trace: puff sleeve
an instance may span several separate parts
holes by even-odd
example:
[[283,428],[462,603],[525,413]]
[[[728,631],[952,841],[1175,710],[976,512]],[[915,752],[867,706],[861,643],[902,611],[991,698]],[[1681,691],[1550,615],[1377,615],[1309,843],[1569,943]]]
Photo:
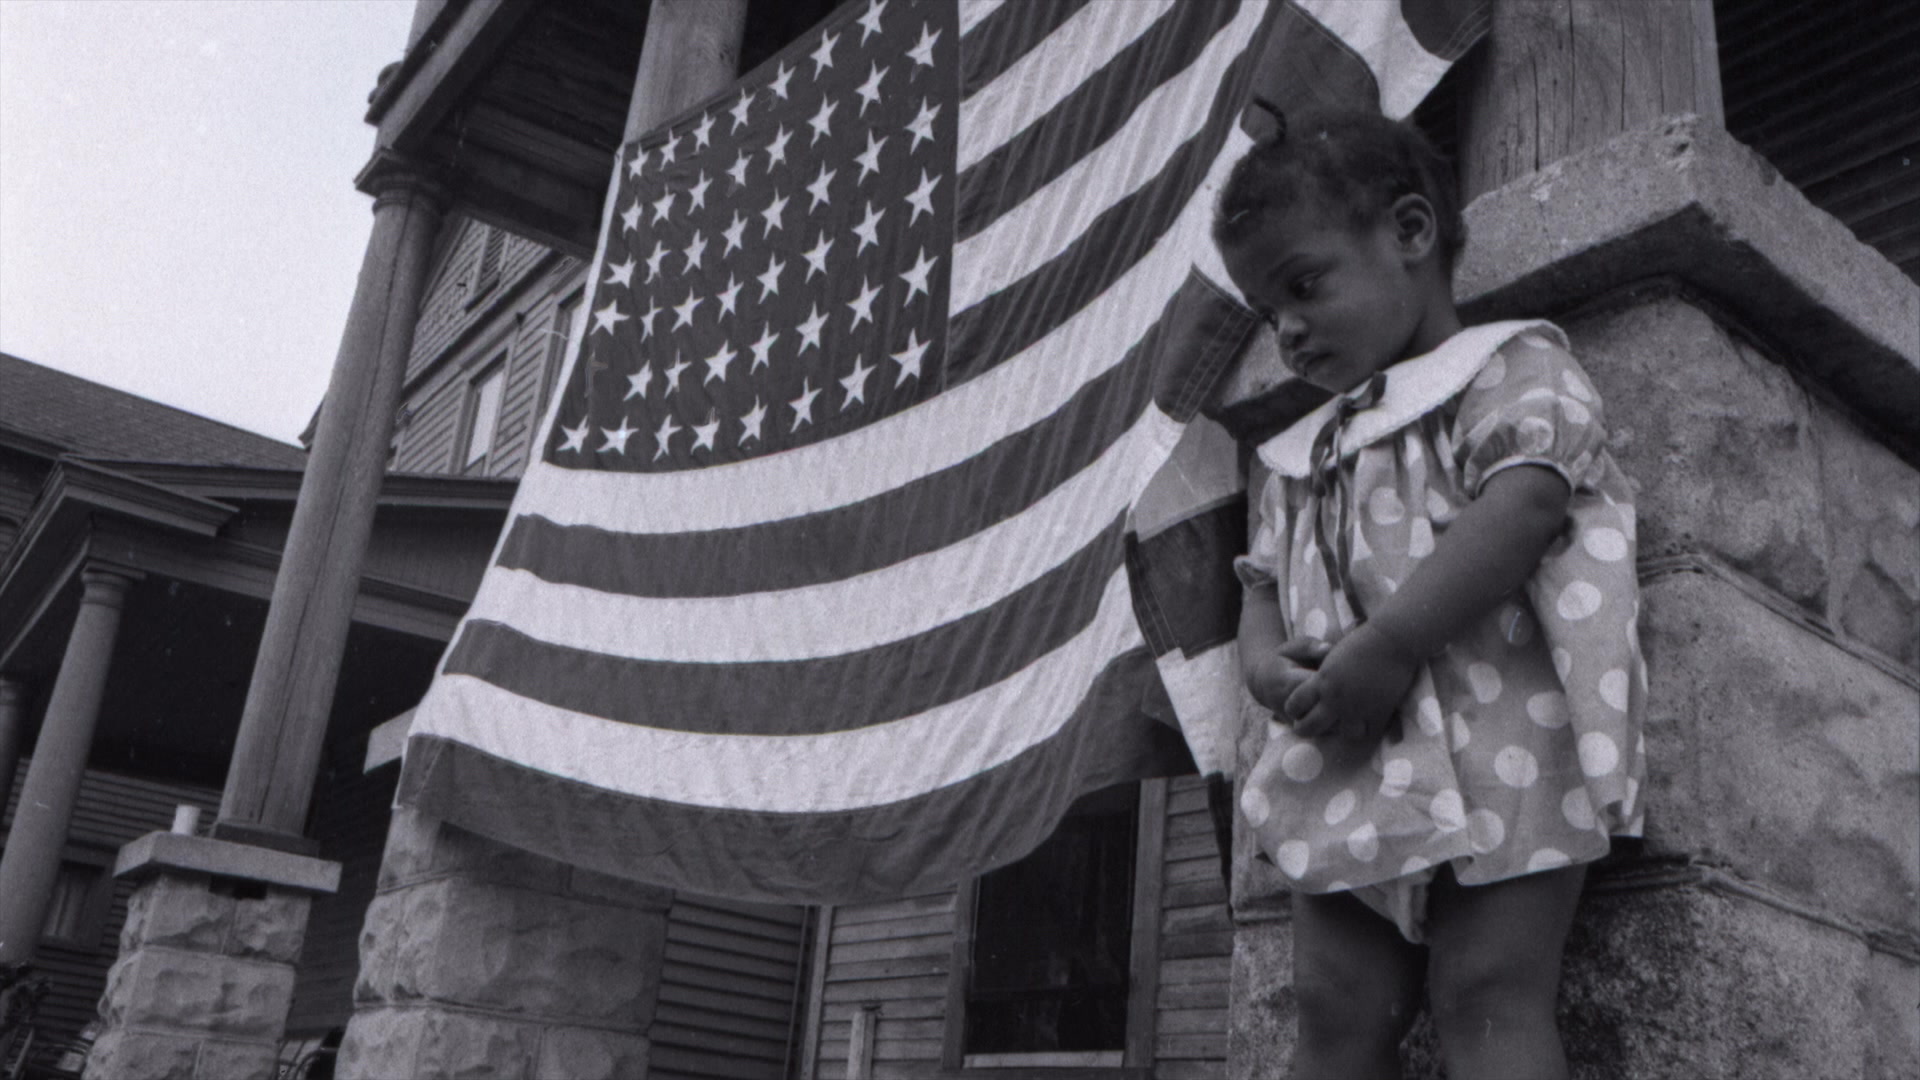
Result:
[[1589,473],[1606,443],[1599,396],[1584,371],[1567,351],[1538,334],[1522,334],[1493,354],[1475,380],[1460,395],[1450,437],[1467,495],[1477,498],[1488,478],[1514,465],[1536,465],[1555,470],[1576,492],[1589,482]]

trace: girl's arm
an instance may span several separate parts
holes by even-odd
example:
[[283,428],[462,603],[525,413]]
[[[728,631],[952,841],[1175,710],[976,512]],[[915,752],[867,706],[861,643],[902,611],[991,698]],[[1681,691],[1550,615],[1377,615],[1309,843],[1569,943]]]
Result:
[[1326,651],[1325,644],[1302,638],[1284,641],[1277,586],[1269,582],[1245,590],[1237,640],[1244,677],[1254,699],[1286,720],[1282,707],[1289,697],[1312,673],[1312,669]]
[[1348,739],[1371,741],[1384,733],[1424,659],[1441,650],[1470,624],[1525,584],[1565,521],[1571,494],[1566,481],[1549,467],[1518,464],[1494,474],[1442,535],[1434,550],[1390,598],[1335,645],[1315,673],[1287,698],[1284,711],[1297,718],[1293,730],[1304,737],[1334,732]]

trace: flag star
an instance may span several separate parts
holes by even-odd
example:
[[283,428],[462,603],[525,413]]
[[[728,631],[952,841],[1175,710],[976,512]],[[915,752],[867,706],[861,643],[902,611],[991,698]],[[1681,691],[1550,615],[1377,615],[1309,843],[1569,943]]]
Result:
[[908,345],[902,351],[891,354],[893,358],[901,367],[895,386],[903,385],[908,377],[919,378],[922,359],[930,344],[919,340],[916,327],[911,333]]
[[820,44],[810,57],[816,65],[815,79],[817,80],[822,71],[833,66],[831,54],[838,40],[838,34],[825,35]]
[[877,224],[885,214],[884,210],[876,211],[870,200],[866,205],[866,216],[862,221],[854,226],[854,231],[861,241],[856,250],[856,255],[867,246],[878,246]]
[[858,327],[862,321],[872,321],[871,310],[874,299],[882,290],[868,281],[863,281],[863,291],[854,299],[845,303],[853,312],[852,320],[849,330]]
[[645,260],[648,270],[648,275],[646,280],[650,282],[661,273],[664,259],[669,252],[663,241],[657,240],[655,249]]
[[917,66],[932,66],[934,61],[932,56],[934,45],[940,36],[940,32],[932,30],[930,24],[923,24],[923,31],[920,40],[908,53]]
[[595,326],[593,331],[598,332],[604,330],[611,333],[619,322],[625,321],[630,317],[618,309],[616,302],[610,301],[605,307],[594,312]]
[[913,135],[913,142],[910,151],[916,151],[921,141],[933,139],[933,123],[940,110],[940,106],[923,99],[918,114],[905,128]]
[[748,172],[750,165],[750,153],[743,148],[739,153],[734,164],[728,168],[727,172],[738,188],[748,185]]
[[876,138],[870,129],[868,135],[869,142],[866,150],[855,158],[861,169],[859,180],[864,181],[869,173],[880,170],[878,160],[881,148],[887,142],[887,137]]
[[749,369],[749,374],[761,366],[770,366],[772,346],[781,335],[769,325],[763,328],[763,332],[759,339],[748,346],[753,356]]
[[862,99],[859,115],[864,116],[865,109],[870,105],[878,105],[881,96],[879,86],[888,69],[875,63],[866,82],[857,88],[856,92]]
[[658,224],[664,220],[671,211],[676,195],[673,191],[668,191],[652,204],[654,211],[653,223]]
[[692,365],[677,353],[675,363],[664,373],[667,379],[665,393],[669,395],[676,391],[679,387],[679,381],[683,373]]
[[750,88],[742,92],[741,97],[729,111],[734,121],[732,131],[737,133],[740,128],[748,124],[748,115],[753,99],[753,92]]
[[776,134],[765,151],[769,157],[768,169],[777,164],[785,164],[786,145],[792,137],[792,133],[787,131],[782,124],[777,130]]
[[601,429],[606,442],[598,451],[602,453],[611,452],[625,454],[628,440],[641,429],[629,427],[627,418],[623,416],[621,426],[616,429]]
[[701,231],[696,228],[688,245],[683,251],[687,262],[686,269],[690,271],[697,268],[703,259],[708,243]]
[[672,415],[663,416],[661,427],[653,433],[657,445],[654,461],[669,454],[669,443],[673,436],[685,429],[673,423]]
[[637,179],[643,174],[649,153],[645,147],[637,149],[634,159],[628,165],[630,177]]
[[710,144],[711,131],[715,123],[715,119],[711,114],[703,115],[702,121],[691,134],[696,143],[696,150],[707,148]]
[[821,332],[827,320],[827,316],[819,313],[817,304],[813,304],[811,317],[803,321],[797,328],[802,338],[801,346],[796,354],[803,353],[808,346],[819,349]]
[[900,275],[909,285],[910,289],[908,295],[902,302],[903,306],[912,300],[915,295],[922,293],[929,293],[928,283],[930,274],[937,261],[937,257],[929,259],[923,246],[915,265]]
[[584,417],[577,427],[565,427],[561,428],[566,437],[556,452],[582,452],[585,448],[584,444],[590,429],[588,422]]
[[620,214],[625,231],[637,231],[642,213],[641,204],[636,196],[636,201]]
[[837,175],[837,170],[828,170],[823,160],[820,173],[812,184],[808,185],[807,190],[814,200],[809,212],[816,212],[823,203],[829,201],[829,187],[831,182]]
[[791,430],[796,431],[804,423],[810,423],[813,404],[821,390],[810,387],[810,379],[803,380],[803,394],[789,403],[796,413]]
[[867,364],[864,357],[859,357],[851,374],[839,380],[846,392],[846,398],[841,405],[843,410],[850,407],[857,402],[864,403],[864,396],[867,380],[875,368]]
[[739,356],[737,352],[731,349],[723,342],[713,354],[703,359],[708,369],[702,385],[718,379],[724,382],[728,365]]
[[837,108],[837,103],[828,98],[823,98],[819,112],[807,122],[814,130],[814,136],[810,145],[817,145],[820,138],[830,134],[830,123],[832,114]]
[[631,287],[631,280],[638,263],[629,256],[623,263],[607,266],[609,274],[605,284]]
[[716,448],[714,440],[721,423],[715,414],[710,411],[708,422],[704,424],[694,426],[695,440],[689,452],[703,448],[713,452]]
[[775,188],[774,195],[767,208],[759,213],[764,220],[763,238],[774,230],[783,228],[782,218],[789,201],[789,197],[783,195]]
[[730,273],[727,288],[719,292],[716,297],[721,305],[723,314],[734,314],[736,300],[742,284],[736,282],[734,276]]
[[880,17],[887,4],[887,0],[874,0],[866,13],[857,22],[863,29],[861,43],[863,46],[873,34],[881,32]]
[[768,410],[756,394],[754,407],[741,417],[741,423],[745,426],[737,445],[744,445],[750,439],[761,439],[761,428]]
[[698,180],[689,190],[691,204],[690,209],[704,209],[704,202],[707,190],[712,182],[703,171],[699,175]]
[[809,282],[816,273],[826,273],[826,261],[833,242],[823,229],[817,238],[816,247],[802,254],[810,266],[806,279]]
[[769,84],[770,92],[782,100],[786,100],[788,96],[788,83],[795,70],[790,68],[783,62],[780,66],[775,78]]
[[662,158],[660,163],[663,167],[676,161],[678,136],[670,134],[661,147]]
[[756,277],[763,289],[762,298],[763,303],[769,296],[778,295],[778,282],[779,276],[785,269],[787,264],[770,254],[768,268]]
[[704,303],[705,298],[698,296],[690,287],[688,299],[681,304],[673,307],[676,314],[676,321],[673,329],[691,325],[694,312],[700,304]]
[[743,217],[736,211],[732,222],[728,228],[722,231],[726,242],[722,257],[743,246],[743,234],[749,220]]
[[644,401],[647,396],[654,374],[652,367],[644,363],[641,368],[627,377],[630,388],[628,392],[622,400],[630,400],[637,397]]
[[641,337],[643,341],[650,335],[654,318],[664,310],[656,300],[650,300],[650,309],[639,318],[638,323],[641,329]]
[[935,175],[931,178],[923,168],[921,182],[917,189],[906,196],[907,201],[915,207],[909,223],[916,222],[921,213],[933,214],[932,193],[942,177]]

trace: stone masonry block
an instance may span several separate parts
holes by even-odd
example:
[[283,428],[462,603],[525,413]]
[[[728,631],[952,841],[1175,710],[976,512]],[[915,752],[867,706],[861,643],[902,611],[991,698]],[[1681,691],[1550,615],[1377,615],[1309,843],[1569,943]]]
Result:
[[1704,573],[1670,573],[1646,583],[1641,627],[1652,681],[1647,731],[1649,767],[1648,850],[1729,865],[1742,875],[1849,918],[1910,933],[1920,928],[1920,734],[1915,725],[1916,689],[1767,607],[1731,580]]
[[122,957],[111,970],[101,1005],[102,1016],[112,1028],[152,1028],[183,1033],[203,1032],[241,1038],[252,1037],[277,1039],[285,1022],[294,984],[294,969],[286,965],[150,947]]
[[379,888],[385,890],[432,876],[457,873],[470,878],[559,893],[565,889],[569,868],[566,864],[492,840],[403,808],[394,810],[380,872]]
[[232,926],[235,902],[232,896],[217,895],[210,888],[210,877],[202,874],[162,872],[141,883],[133,892],[121,936],[121,952],[123,956],[151,945],[217,953],[226,942]]
[[268,960],[291,965],[298,962],[308,922],[311,900],[308,894],[270,886],[264,898],[235,900],[232,931],[225,949],[230,955]]
[[538,1025],[428,1008],[360,1010],[350,1022],[338,1062],[341,1080],[470,1080],[543,1080],[576,1074],[539,1072],[537,1067],[542,1031]]
[[1831,408],[1814,411],[1828,529],[1832,551],[1832,572],[1826,607],[1829,621],[1847,635],[1909,666],[1920,668],[1920,541],[1920,472]]
[[206,1040],[200,1044],[194,1080],[266,1080],[276,1076],[277,1054],[277,1043],[273,1041],[244,1042],[221,1040]]
[[541,1077],[566,1077],[578,1080],[610,1080],[646,1076],[650,1049],[649,1039],[638,1035],[605,1030],[571,1027],[560,1027],[547,1030],[542,1041],[536,1074]]
[[1290,918],[1276,918],[1237,925],[1231,964],[1228,1028],[1227,1075],[1230,1080],[1265,1080],[1286,1075],[1295,1049],[1298,1008],[1293,989],[1292,925]]
[[1580,320],[1567,327],[1576,353],[1603,395],[1612,451],[1636,486],[1640,557],[1707,551],[1814,611],[1825,607],[1829,558],[1821,474],[1810,399],[1784,368],[1728,334],[1706,312],[1679,298],[1665,298]]
[[511,1014],[619,1026],[651,1015],[664,939],[664,912],[568,898],[456,877],[430,880],[378,898],[369,911],[363,938],[363,969],[356,995],[362,1001],[402,1002],[422,998]]
[[198,1052],[198,1040],[191,1037],[114,1028],[102,1034],[89,1051],[84,1074],[86,1080],[195,1080],[195,1068]]
[[569,893],[582,898],[604,900],[638,908],[650,908],[665,912],[673,903],[673,894],[671,890],[575,866],[571,868],[568,886]]
[[1862,1073],[1866,1080],[1890,1080],[1920,1076],[1920,960],[1875,951],[1869,958],[1869,988],[1865,997],[1867,1021],[1871,1039],[1865,1068]]

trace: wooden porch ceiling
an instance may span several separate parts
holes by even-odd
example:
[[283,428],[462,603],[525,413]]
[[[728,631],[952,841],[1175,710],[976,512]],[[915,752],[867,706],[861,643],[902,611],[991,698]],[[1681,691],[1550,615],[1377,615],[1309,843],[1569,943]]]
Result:
[[[650,5],[647,0],[418,0],[417,39],[374,92],[366,120],[378,128],[374,157],[360,179],[364,191],[385,162],[393,157],[425,168],[450,188],[455,210],[580,258],[592,255],[614,154],[622,139]],[[749,70],[825,16],[838,0],[750,0],[740,63]]]

